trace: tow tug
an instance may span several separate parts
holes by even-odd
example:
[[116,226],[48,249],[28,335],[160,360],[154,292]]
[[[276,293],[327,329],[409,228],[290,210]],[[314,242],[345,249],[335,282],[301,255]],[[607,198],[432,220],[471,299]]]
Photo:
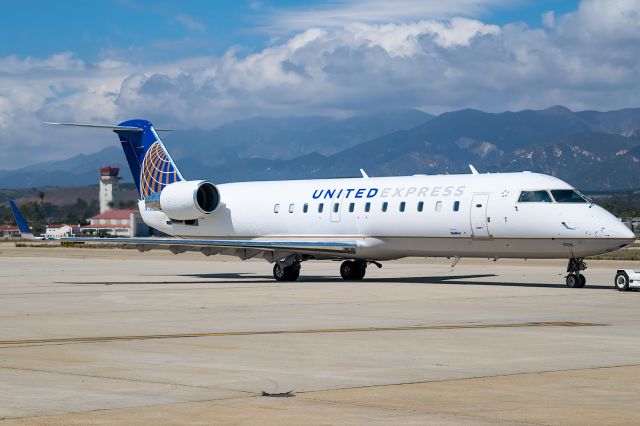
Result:
[[628,291],[634,288],[640,288],[640,272],[630,269],[625,269],[623,270],[617,270],[617,271],[614,283],[616,287],[619,291]]

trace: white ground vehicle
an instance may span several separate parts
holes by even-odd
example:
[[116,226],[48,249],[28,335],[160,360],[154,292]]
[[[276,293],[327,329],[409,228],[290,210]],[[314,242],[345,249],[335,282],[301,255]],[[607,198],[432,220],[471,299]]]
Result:
[[615,279],[615,284],[616,288],[620,291],[627,291],[633,288],[640,288],[640,273],[630,269],[624,270],[618,270]]

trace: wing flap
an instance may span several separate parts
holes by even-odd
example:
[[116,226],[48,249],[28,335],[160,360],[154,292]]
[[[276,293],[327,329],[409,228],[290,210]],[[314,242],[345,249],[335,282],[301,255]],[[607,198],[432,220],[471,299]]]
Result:
[[61,239],[66,242],[117,244],[131,245],[141,251],[145,251],[157,248],[167,248],[176,254],[185,251],[200,251],[204,248],[215,249],[240,249],[272,252],[281,251],[300,253],[356,254],[357,243],[353,241],[277,241],[265,239],[257,240],[228,240],[161,238],[114,238],[70,237]]

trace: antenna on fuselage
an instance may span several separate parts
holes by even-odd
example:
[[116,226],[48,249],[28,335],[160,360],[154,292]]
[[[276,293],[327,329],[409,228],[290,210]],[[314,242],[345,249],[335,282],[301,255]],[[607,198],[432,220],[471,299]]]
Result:
[[478,175],[479,174],[475,167],[472,165],[470,164],[468,165],[470,169],[472,174],[474,175]]
[[363,170],[365,169],[360,168],[362,169],[359,169],[362,176],[362,178],[369,178],[369,175]]

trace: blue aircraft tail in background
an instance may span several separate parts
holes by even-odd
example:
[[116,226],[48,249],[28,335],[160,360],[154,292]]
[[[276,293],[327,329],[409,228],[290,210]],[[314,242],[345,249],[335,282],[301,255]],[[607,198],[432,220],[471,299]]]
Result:
[[14,218],[19,229],[22,237],[28,239],[33,239],[34,237],[32,231],[13,200],[9,200],[9,202]]

